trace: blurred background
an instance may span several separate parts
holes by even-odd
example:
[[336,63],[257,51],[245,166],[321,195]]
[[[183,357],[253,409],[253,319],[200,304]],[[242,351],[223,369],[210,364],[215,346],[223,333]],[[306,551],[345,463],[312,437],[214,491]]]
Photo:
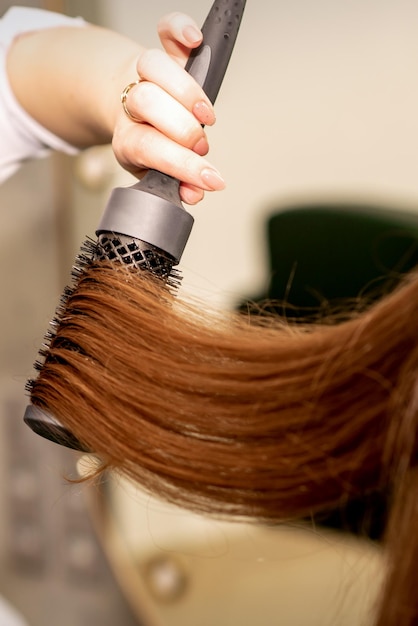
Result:
[[[56,155],[26,166],[0,189],[2,212],[1,281],[0,438],[0,593],[23,614],[30,626],[107,626],[116,622],[121,626],[196,626],[345,625],[368,623],[382,567],[378,546],[371,541],[307,524],[268,528],[203,519],[145,497],[136,486],[109,478],[106,484],[89,487],[67,483],[66,477],[77,477],[77,456],[38,439],[21,424],[26,400],[24,386],[62,289],[68,281],[72,261],[84,236],[93,234],[111,187],[132,181],[116,164],[109,148],[97,148],[72,158]],[[225,192],[209,195],[192,211],[197,221],[180,266],[184,276],[182,295],[196,295],[211,305],[229,307],[266,288],[269,279],[266,222],[273,213],[300,204],[322,203],[375,205],[415,215],[418,207],[418,43],[416,37],[418,6],[413,0],[374,0],[364,1],[306,0],[249,0],[236,47],[216,108],[217,124],[208,131],[211,146],[210,159],[228,181]],[[75,15],[122,32],[148,46],[157,46],[156,23],[163,14],[176,10],[189,13],[201,24],[211,3],[201,0],[117,0],[65,0],[11,3],[0,0],[0,14],[13,4],[40,7]]]

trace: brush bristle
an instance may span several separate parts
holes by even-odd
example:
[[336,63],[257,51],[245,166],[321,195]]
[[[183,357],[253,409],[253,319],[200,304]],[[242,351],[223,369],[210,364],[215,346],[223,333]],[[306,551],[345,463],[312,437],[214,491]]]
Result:
[[[80,248],[79,253],[76,257],[71,272],[71,284],[66,286],[62,293],[54,316],[50,322],[50,326],[45,335],[43,343],[38,352],[38,357],[33,366],[36,371],[41,371],[46,360],[49,356],[51,346],[56,337],[62,319],[65,314],[69,300],[77,288],[78,282],[93,263],[103,262],[108,263],[114,263],[120,268],[121,263],[129,271],[147,271],[156,276],[166,284],[170,291],[176,292],[180,286],[182,278],[180,271],[173,267],[174,260],[168,255],[144,242],[127,236],[114,233],[102,233],[96,241],[87,237]],[[31,395],[35,383],[35,379],[29,379],[24,387]]]

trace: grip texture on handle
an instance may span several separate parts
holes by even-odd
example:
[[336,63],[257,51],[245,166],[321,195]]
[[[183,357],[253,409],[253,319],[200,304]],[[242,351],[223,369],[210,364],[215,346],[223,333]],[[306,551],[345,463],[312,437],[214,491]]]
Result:
[[246,0],[215,0],[202,27],[203,41],[201,45],[192,51],[185,68],[201,86],[211,101],[215,102],[217,96],[232,54],[244,11]]

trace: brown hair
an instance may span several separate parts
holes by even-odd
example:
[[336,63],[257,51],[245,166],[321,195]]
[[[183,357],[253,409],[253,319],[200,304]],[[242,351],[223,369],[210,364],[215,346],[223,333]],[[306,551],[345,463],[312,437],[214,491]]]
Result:
[[308,516],[340,506],[347,500],[383,491],[389,500],[390,519],[385,539],[388,557],[388,573],[377,624],[404,626],[418,623],[418,603],[415,586],[418,575],[418,474],[417,467],[418,275],[412,272],[394,292],[342,323],[293,325],[276,317],[215,313],[172,296],[162,283],[148,274],[105,263],[95,263],[84,271],[67,303],[46,360],[32,389],[32,402],[56,415],[80,440],[104,459],[106,465],[120,470],[163,498],[205,513],[277,521]]

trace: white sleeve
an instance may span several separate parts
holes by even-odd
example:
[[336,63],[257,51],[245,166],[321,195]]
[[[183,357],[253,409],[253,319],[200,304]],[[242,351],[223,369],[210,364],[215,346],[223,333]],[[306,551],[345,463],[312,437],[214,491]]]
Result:
[[35,121],[21,106],[16,99],[9,84],[6,68],[6,58],[8,50],[15,37],[26,32],[61,26],[85,26],[85,21],[80,18],[71,18],[67,16],[34,8],[18,7],[11,7],[0,20],[0,183],[13,174],[25,160],[46,156],[51,150],[61,151],[70,154],[76,154],[79,150],[62,140]]
[[28,626],[27,623],[18,613],[4,598],[0,597],[0,622],[1,626]]

